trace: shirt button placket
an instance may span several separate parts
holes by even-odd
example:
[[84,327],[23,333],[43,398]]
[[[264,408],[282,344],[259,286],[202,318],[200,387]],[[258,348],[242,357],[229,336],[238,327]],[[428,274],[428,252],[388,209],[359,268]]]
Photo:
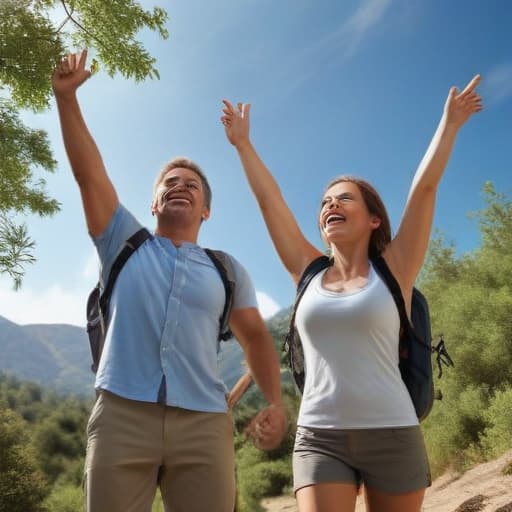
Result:
[[176,358],[171,357],[171,352],[176,351],[176,339],[180,306],[181,302],[181,294],[185,278],[185,269],[184,258],[185,254],[178,248],[174,265],[174,277],[171,288],[167,308],[167,313],[165,325],[162,335],[160,352],[162,367],[166,376],[168,391],[167,397],[176,402],[178,389],[172,384],[177,382],[171,378],[177,374],[173,368],[173,362]]

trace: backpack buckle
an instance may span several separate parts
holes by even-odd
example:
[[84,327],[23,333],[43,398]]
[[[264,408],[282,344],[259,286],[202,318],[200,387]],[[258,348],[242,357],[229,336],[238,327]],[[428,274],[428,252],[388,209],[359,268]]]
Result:
[[446,348],[443,336],[444,335],[440,334],[438,344],[432,347],[432,351],[437,353],[436,359],[439,370],[438,378],[441,378],[442,374],[442,364],[448,367],[454,367],[454,363],[447,351]]

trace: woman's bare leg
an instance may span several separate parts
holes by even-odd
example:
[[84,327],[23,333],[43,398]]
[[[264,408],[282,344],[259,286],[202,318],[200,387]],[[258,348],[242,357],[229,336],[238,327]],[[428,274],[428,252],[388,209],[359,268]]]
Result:
[[357,494],[358,490],[356,485],[345,483],[322,483],[301,488],[297,491],[296,496],[299,512],[354,512]]
[[425,489],[404,494],[390,494],[365,487],[365,499],[367,508],[367,512],[420,512],[425,492]]

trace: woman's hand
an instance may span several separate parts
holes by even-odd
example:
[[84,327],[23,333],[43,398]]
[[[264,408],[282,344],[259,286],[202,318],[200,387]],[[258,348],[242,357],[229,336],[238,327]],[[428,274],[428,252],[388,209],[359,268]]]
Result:
[[224,114],[221,118],[221,122],[224,124],[226,135],[230,143],[236,147],[238,147],[245,142],[249,142],[249,122],[250,104],[246,104],[238,103],[236,110],[228,100],[223,100],[224,106],[223,112]]
[[455,86],[451,88],[445,104],[444,113],[447,125],[452,125],[459,128],[468,120],[473,113],[478,112],[482,110],[482,98],[474,91],[480,81],[480,75],[476,75],[468,84],[460,94]]

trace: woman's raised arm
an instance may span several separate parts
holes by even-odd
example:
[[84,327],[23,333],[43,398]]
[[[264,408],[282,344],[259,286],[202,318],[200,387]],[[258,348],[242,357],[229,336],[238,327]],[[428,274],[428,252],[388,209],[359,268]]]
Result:
[[475,90],[480,80],[480,75],[476,75],[469,83],[462,92],[458,93],[456,86],[450,89],[439,125],[427,150],[414,176],[402,219],[396,236],[385,251],[384,256],[390,265],[392,271],[398,278],[403,289],[411,288],[422,265],[429,242],[434,211],[436,191],[450,156],[458,131],[471,116],[482,109],[481,99]]
[[224,124],[227,138],[237,150],[250,186],[256,198],[268,230],[280,258],[296,283],[306,266],[316,257],[322,254],[304,236],[283,197],[280,189],[276,181],[259,156],[251,143],[249,134],[250,114],[250,105],[238,103],[236,110],[229,101],[224,100],[224,114],[221,119]]

